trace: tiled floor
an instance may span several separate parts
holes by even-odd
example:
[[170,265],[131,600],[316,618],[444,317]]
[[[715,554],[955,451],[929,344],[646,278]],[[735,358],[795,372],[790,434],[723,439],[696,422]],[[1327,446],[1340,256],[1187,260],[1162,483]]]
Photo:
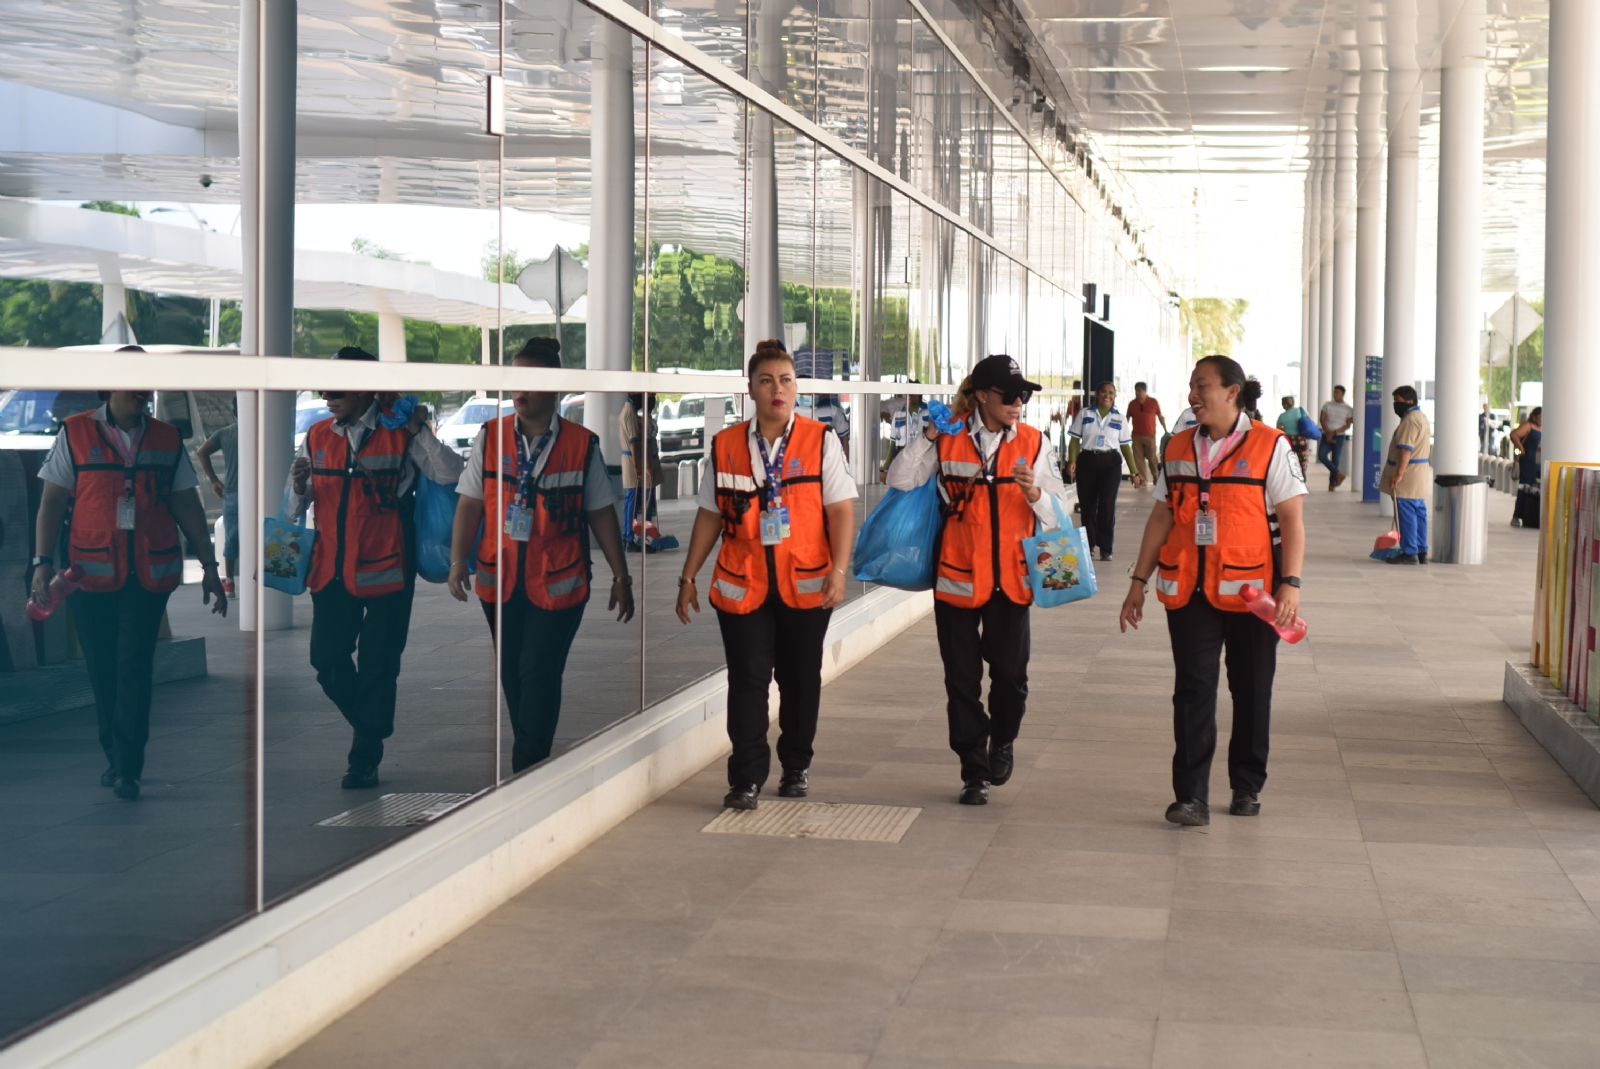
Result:
[[[295,1069],[449,1067],[944,1069],[1026,1065],[1102,1067],[1586,1067],[1600,1065],[1600,814],[1498,701],[1503,661],[1526,656],[1534,534],[1505,528],[1510,499],[1494,497],[1490,567],[1393,568],[1364,558],[1380,522],[1347,496],[1315,495],[1304,604],[1312,639],[1281,654],[1271,775],[1259,819],[1216,816],[1210,828],[1178,830],[1161,820],[1169,795],[1171,665],[1159,609],[1142,633],[1119,636],[1114,623],[1125,562],[1107,568],[1103,595],[1084,605],[1034,614],[1033,694],[1015,777],[986,808],[957,807],[955,759],[947,750],[931,618],[825,690],[814,798],[925,807],[899,845],[700,834],[724,788],[719,766],[704,770],[391,985],[284,1062]],[[1146,499],[1124,490],[1123,561],[1130,558]],[[1226,799],[1226,773],[1218,767],[1212,797]]]

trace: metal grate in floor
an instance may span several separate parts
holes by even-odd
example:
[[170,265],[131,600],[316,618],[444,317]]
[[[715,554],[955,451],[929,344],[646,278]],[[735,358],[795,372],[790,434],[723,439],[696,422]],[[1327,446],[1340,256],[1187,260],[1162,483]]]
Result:
[[318,822],[316,826],[329,827],[399,827],[420,825],[440,816],[471,798],[471,793],[420,793],[391,793],[374,800]]
[[921,808],[855,804],[843,804],[789,800],[763,800],[755,811],[725,810],[703,828],[703,832],[875,842],[899,842],[921,811]]

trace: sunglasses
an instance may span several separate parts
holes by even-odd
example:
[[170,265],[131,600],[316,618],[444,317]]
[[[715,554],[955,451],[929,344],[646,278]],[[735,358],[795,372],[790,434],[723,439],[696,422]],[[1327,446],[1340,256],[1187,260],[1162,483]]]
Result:
[[1007,405],[1014,404],[1020,402],[1026,405],[1031,399],[1033,391],[1024,389],[1016,391],[1006,390],[1001,393],[1002,402]]

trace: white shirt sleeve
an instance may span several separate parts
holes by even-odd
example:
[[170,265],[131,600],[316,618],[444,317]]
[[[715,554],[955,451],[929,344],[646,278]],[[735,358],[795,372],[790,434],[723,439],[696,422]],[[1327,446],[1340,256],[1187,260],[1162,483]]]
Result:
[[192,460],[188,452],[185,450],[180,453],[180,459],[174,468],[171,491],[175,493],[195,489],[198,485],[198,478],[194,468]]
[[1092,410],[1086,406],[1073,416],[1068,428],[1068,433],[1071,437],[1081,439],[1083,432],[1085,414]]
[[928,440],[923,434],[918,434],[892,461],[886,474],[886,484],[893,489],[908,491],[924,485],[938,470],[937,443]]
[[1119,412],[1120,432],[1118,447],[1131,445],[1132,436],[1131,425],[1131,418],[1124,413]]
[[696,501],[699,508],[716,513],[720,513],[716,498],[715,456],[708,447],[706,455],[707,463],[696,496]]
[[67,434],[64,430],[58,433],[48,454],[38,473],[40,479],[69,490],[75,489],[76,475]]
[[825,507],[843,501],[852,500],[858,496],[857,488],[849,472],[838,435],[833,433],[825,433],[822,457],[822,502]]
[[481,426],[470,450],[468,459],[456,485],[457,493],[461,496],[482,500],[484,496],[484,453],[487,424]]
[[1276,441],[1267,472],[1265,490],[1266,505],[1269,512],[1275,511],[1280,502],[1308,493],[1303,473],[1286,437],[1280,436]]
[[420,473],[434,482],[446,486],[457,485],[464,466],[460,457],[439,440],[430,426],[424,424],[410,442],[408,448],[409,457]]
[[587,513],[616,505],[618,498],[605,464],[601,450],[597,441],[591,444],[586,467],[583,500],[583,508]]
[[[1065,497],[1065,486],[1060,479],[1055,450],[1046,439],[1041,445],[1040,453],[1034,465],[1035,485],[1042,491],[1039,499],[1031,504],[1042,529],[1056,529],[1059,524],[1052,498],[1059,500]],[[1062,513],[1070,517],[1070,508],[1063,507]]]
[[[303,516],[313,494],[311,476],[307,476],[306,494],[302,496],[295,493],[292,467],[286,481],[285,491],[288,501],[287,518],[292,520]],[[309,459],[308,434],[296,452],[296,460],[303,457]]]

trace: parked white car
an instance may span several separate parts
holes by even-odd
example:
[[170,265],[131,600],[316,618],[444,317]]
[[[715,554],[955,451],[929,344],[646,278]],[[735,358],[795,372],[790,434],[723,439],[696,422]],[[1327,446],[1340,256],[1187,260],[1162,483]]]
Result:
[[708,414],[715,415],[720,411],[723,415],[722,425],[727,426],[737,422],[741,417],[741,406],[733,395],[686,394],[679,399],[670,410],[663,404],[657,419],[657,437],[660,458],[664,462],[675,462],[685,459],[697,459],[704,455],[708,444],[703,441],[705,430],[705,418]]
[[[469,454],[481,426],[495,418],[496,398],[479,395],[470,399],[438,427],[437,436],[446,445],[464,457]],[[513,412],[513,403],[509,397],[500,402],[500,414],[505,415]]]

